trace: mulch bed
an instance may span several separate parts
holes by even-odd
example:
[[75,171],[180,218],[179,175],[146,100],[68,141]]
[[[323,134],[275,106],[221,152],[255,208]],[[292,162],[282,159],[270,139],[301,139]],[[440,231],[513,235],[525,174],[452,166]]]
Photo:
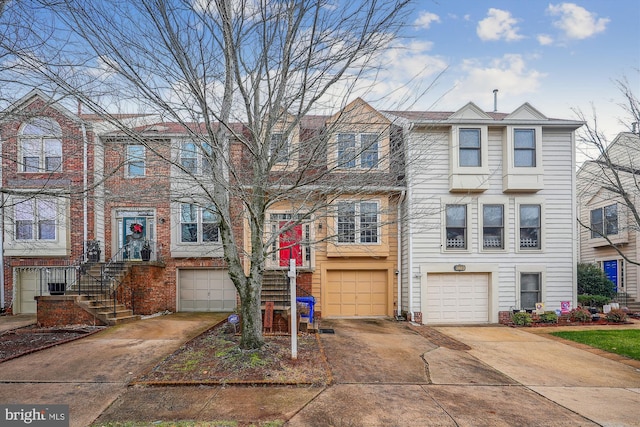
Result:
[[297,359],[291,359],[291,337],[287,335],[264,335],[265,345],[258,350],[243,350],[239,347],[240,335],[223,327],[215,327],[188,342],[161,362],[150,371],[135,380],[133,384],[158,385],[195,385],[218,384],[251,385],[297,385],[324,386],[331,383],[331,374],[319,340],[316,334],[299,334],[297,342]]
[[35,326],[31,326],[7,331],[0,335],[0,363],[28,354],[88,336],[103,329],[102,327],[89,327],[83,326],[63,328],[39,328]]

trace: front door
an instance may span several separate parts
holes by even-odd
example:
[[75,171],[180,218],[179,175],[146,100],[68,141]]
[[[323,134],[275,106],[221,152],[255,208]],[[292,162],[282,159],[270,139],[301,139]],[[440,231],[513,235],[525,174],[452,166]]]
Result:
[[[302,250],[300,244],[302,237],[302,224],[296,224],[279,236],[279,263],[281,267],[288,267],[291,259],[295,259],[297,268],[298,267],[302,266]],[[278,226],[281,228],[287,227],[289,223],[286,221],[281,221]]]
[[615,287],[614,288],[617,293],[618,291],[618,260],[610,260],[608,261],[603,261],[603,269],[607,278],[614,283]]
[[123,233],[122,237],[125,247],[124,254],[124,258],[130,260],[142,260],[141,252],[142,246],[148,235],[147,222],[145,217],[125,217],[123,220]]

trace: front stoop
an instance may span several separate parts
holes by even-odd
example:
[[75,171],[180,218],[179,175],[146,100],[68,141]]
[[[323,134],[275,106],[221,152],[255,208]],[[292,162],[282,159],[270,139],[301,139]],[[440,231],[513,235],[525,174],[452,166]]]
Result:
[[132,310],[127,308],[124,304],[116,304],[114,309],[113,300],[107,299],[98,299],[98,296],[81,296],[77,303],[80,307],[107,325],[113,326],[134,321],[141,319],[139,315],[134,315]]
[[86,324],[92,325],[111,326],[123,323],[139,320],[140,316],[132,314],[134,313],[122,305],[117,305],[115,316],[113,310],[113,301],[99,301],[86,296],[81,295],[65,294],[67,295],[43,296],[37,296],[37,322],[40,327],[59,327],[71,325]]

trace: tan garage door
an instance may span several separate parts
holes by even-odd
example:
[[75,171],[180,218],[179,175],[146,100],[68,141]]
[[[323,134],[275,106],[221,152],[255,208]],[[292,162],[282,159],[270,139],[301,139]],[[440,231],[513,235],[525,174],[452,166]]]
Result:
[[358,316],[376,316],[387,315],[388,295],[387,270],[328,270],[327,275],[327,287],[325,295],[326,299],[323,311],[323,316],[345,317]]
[[423,309],[426,313],[426,323],[488,323],[489,315],[488,274],[427,274],[426,300],[423,304]]
[[236,307],[236,290],[226,270],[202,269],[179,269],[179,311],[194,312],[216,312],[233,311]]

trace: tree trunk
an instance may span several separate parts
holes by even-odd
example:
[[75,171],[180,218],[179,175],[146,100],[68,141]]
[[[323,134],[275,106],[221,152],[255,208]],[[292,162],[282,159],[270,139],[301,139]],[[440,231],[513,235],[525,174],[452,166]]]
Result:
[[246,293],[243,299],[240,310],[242,318],[242,331],[240,347],[244,349],[259,349],[264,343],[262,332],[262,316],[260,300],[261,298],[261,277],[257,278],[252,276],[247,278]]

